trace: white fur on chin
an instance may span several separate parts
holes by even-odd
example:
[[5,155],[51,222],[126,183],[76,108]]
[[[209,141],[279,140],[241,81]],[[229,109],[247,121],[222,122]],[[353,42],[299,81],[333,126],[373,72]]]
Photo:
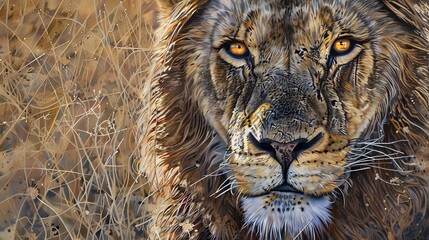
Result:
[[293,239],[298,235],[305,233],[310,239],[314,239],[315,233],[323,228],[330,219],[330,208],[332,203],[328,197],[313,197],[295,193],[290,193],[274,192],[263,196],[253,197],[243,197],[241,200],[242,209],[244,210],[244,219],[245,223],[249,228],[252,233],[257,233],[261,239],[284,239],[288,237]]

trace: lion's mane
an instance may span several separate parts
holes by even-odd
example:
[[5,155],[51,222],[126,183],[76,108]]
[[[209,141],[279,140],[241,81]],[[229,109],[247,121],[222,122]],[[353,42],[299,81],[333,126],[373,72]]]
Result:
[[[156,237],[167,238],[185,238],[197,236],[201,239],[208,237],[227,238],[243,238],[246,234],[246,226],[242,226],[241,213],[237,196],[227,193],[216,199],[215,191],[226,181],[226,177],[216,171],[222,163],[222,157],[212,153],[225,151],[219,143],[222,141],[199,111],[199,106],[190,98],[191,92],[205,91],[202,87],[193,85],[188,81],[183,66],[191,63],[193,59],[188,59],[189,53],[196,51],[195,45],[189,45],[188,37],[183,30],[190,23],[195,12],[204,7],[206,1],[187,0],[175,2],[163,1],[160,5],[161,9],[160,24],[158,32],[157,57],[153,60],[152,79],[148,81],[142,98],[145,106],[144,113],[140,119],[142,160],[139,167],[153,183],[150,232]],[[389,142],[392,151],[397,151],[409,156],[408,161],[395,162],[397,171],[386,170],[387,166],[381,164],[375,168],[350,175],[351,186],[341,202],[341,198],[334,205],[332,222],[325,233],[339,239],[362,238],[368,239],[417,238],[429,235],[428,220],[428,190],[429,124],[429,87],[427,22],[424,21],[424,11],[420,11],[416,6],[429,9],[425,4],[414,5],[409,2],[400,0],[390,1],[385,0],[383,4],[397,22],[411,29],[408,35],[399,36],[390,43],[396,48],[390,56],[393,64],[382,72],[389,79],[398,79],[388,87],[389,99],[380,109],[376,118],[368,128],[366,135],[370,135],[377,131],[382,131],[383,142]]]

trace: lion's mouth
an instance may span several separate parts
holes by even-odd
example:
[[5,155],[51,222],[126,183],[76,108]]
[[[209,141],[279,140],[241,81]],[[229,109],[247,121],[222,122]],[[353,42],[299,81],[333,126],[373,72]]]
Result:
[[298,194],[304,196],[310,197],[316,199],[325,197],[329,197],[330,194],[329,193],[317,194],[308,194],[301,191],[295,188],[291,185],[285,182],[285,183],[282,184],[272,189],[267,193],[264,195],[272,193],[292,194]]
[[292,186],[286,183],[284,183],[272,189],[271,192],[279,192],[290,193],[294,193],[305,194],[301,192]]
[[268,154],[273,158],[280,164],[282,168],[283,178],[283,183],[271,189],[264,194],[268,194],[273,192],[280,193],[292,193],[304,195],[309,195],[301,191],[299,190],[291,184],[290,184],[288,180],[289,178],[288,173],[289,167],[293,161],[297,160],[298,156],[302,153],[311,149],[318,144],[323,137],[325,135],[321,132],[315,136],[309,139],[307,138],[300,138],[290,142],[286,143],[279,142],[271,139],[265,138],[258,140],[256,138],[251,132],[248,136],[249,142],[260,151],[264,152]]

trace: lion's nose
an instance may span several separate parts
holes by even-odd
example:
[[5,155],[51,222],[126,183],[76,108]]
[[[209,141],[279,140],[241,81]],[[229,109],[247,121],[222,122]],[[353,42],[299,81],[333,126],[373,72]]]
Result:
[[323,136],[323,133],[320,133],[309,141],[307,138],[300,138],[293,141],[287,143],[283,143],[273,140],[266,138],[260,139],[259,141],[252,135],[250,138],[254,146],[261,150],[268,152],[269,154],[279,162],[282,167],[283,172],[286,174],[288,169],[290,165],[293,160],[297,159],[298,155],[314,146]]

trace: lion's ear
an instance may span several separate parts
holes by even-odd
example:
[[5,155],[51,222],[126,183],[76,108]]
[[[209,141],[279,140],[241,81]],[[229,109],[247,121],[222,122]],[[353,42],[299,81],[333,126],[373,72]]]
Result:
[[424,8],[423,3],[418,3],[421,1],[399,0],[382,0],[385,6],[399,18],[405,22],[417,28],[418,29],[424,29],[424,27],[427,27],[427,23],[422,19],[424,19],[419,12],[416,11],[417,8],[422,8],[423,6]]
[[184,15],[186,16],[180,16],[187,18],[186,15],[193,16],[193,11],[197,9],[208,1],[209,0],[156,0],[156,1],[161,18],[170,17],[172,12],[181,13],[178,15]]
[[201,6],[204,3],[208,1],[206,0],[156,0],[156,2],[158,6],[162,11],[166,11],[169,12],[175,7],[178,5],[182,6],[181,7],[197,5],[197,6]]
[[158,0],[156,1],[160,9],[164,10],[171,11],[171,10],[174,6],[175,5],[183,0]]

